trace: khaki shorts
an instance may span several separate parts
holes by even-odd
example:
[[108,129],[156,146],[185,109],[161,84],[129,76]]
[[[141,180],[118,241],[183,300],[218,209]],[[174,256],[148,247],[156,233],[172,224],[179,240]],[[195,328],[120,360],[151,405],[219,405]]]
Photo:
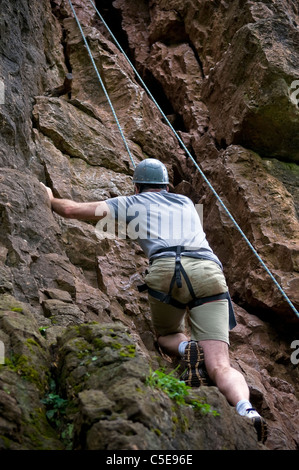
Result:
[[[190,309],[191,338],[197,341],[204,340],[218,340],[223,341],[229,344],[229,310],[228,301],[226,299],[210,302]],[[207,260],[181,256],[182,265],[188,276],[196,296],[200,298],[219,294],[229,291],[222,270],[217,263]],[[185,315],[186,311],[160,301],[149,295],[149,299],[153,324],[157,334],[163,336],[185,331]],[[175,267],[175,257],[164,257],[154,260],[145,279],[146,284],[151,288],[164,293],[168,293],[171,280],[173,276]],[[172,293],[173,297],[183,303],[187,303],[193,299],[187,285],[182,275],[182,288],[178,288],[175,283]]]

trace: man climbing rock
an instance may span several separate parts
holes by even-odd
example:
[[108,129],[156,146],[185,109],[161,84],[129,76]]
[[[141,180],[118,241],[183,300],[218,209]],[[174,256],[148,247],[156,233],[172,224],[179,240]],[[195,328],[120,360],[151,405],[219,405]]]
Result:
[[[209,246],[198,214],[191,200],[185,196],[169,193],[169,181],[167,169],[159,160],[148,158],[139,163],[135,169],[133,179],[135,195],[112,198],[101,202],[78,203],[71,200],[55,198],[50,188],[46,188],[48,193],[52,210],[66,218],[101,221],[113,218],[127,227],[127,234],[137,240],[149,260],[149,271],[145,278],[146,283],[140,290],[148,290],[153,325],[156,331],[158,344],[167,354],[181,356],[186,364],[186,372],[182,378],[188,385],[196,387],[207,383],[207,376],[224,395],[230,404],[236,407],[238,413],[252,420],[257,431],[259,440],[265,442],[267,431],[265,421],[252,406],[249,400],[249,388],[242,374],[230,366],[229,351],[229,330],[236,324],[228,289],[220,261]],[[191,328],[191,341],[185,334],[185,315],[188,306]]]

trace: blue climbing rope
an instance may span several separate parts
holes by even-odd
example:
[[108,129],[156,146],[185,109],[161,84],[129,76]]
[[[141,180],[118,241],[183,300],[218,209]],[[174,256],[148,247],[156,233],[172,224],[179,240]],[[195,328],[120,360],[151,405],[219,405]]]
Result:
[[107,91],[102,79],[95,62],[88,43],[85,35],[72,3],[71,0],[68,0],[74,16],[80,31],[86,47],[92,63],[100,83],[105,95],[113,114],[115,120],[122,138],[125,146],[134,168],[136,166],[130,150],[121,127],[115,111]]
[[[124,56],[134,72],[139,81],[155,105],[174,134],[183,149],[191,160],[214,195],[243,238],[258,260],[270,277],[283,297],[299,319],[299,313],[283,289],[277,281],[256,250],[243,231],[240,227],[235,219],[227,208],[218,194],[193,157],[180,137],[159,105],[134,66],[112,32],[92,0],[90,2],[118,48]],[[86,44],[94,66],[96,68],[95,64],[85,38],[80,23],[75,15],[80,30]],[[106,90],[105,92],[106,96],[116,118],[116,116]],[[118,123],[122,137],[123,134]],[[101,84],[102,81],[97,71]],[[72,9],[75,14],[73,7]]]

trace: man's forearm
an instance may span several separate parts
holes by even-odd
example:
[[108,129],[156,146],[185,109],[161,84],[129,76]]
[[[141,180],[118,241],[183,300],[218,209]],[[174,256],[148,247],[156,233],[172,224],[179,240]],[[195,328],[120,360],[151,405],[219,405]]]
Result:
[[[52,198],[51,204],[53,211],[65,218],[70,218],[82,220],[99,220],[107,215],[109,211],[108,205],[104,202],[96,202],[80,203],[67,199]],[[96,208],[97,210],[97,216],[96,213]]]
[[89,202],[85,203],[78,202],[68,199],[62,199],[54,197],[53,194],[52,189],[46,186],[42,183],[40,183],[43,188],[47,191],[50,206],[52,210],[61,216],[67,218],[92,221],[98,221],[110,214],[110,209],[108,204],[104,201]]
[[53,198],[51,201],[52,210],[63,217],[68,218],[70,218],[71,214],[76,210],[76,207],[77,203],[71,200],[65,199]]

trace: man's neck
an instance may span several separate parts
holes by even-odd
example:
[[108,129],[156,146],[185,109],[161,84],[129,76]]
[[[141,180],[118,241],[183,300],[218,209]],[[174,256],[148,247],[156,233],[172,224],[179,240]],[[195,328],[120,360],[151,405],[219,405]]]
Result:
[[158,188],[156,189],[152,188],[150,189],[145,190],[142,192],[160,192],[164,190],[162,188]]

